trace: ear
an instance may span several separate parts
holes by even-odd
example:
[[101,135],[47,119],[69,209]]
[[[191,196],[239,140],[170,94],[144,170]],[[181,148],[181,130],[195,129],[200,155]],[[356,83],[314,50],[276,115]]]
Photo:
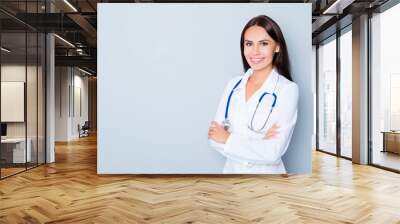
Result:
[[278,45],[275,50],[275,53],[279,53],[280,51],[280,46]]

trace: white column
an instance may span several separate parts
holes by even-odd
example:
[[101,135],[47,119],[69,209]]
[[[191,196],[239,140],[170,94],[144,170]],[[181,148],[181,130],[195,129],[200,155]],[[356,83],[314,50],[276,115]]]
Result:
[[46,38],[47,42],[46,43],[47,50],[46,55],[47,59],[47,73],[46,80],[47,88],[46,97],[47,97],[46,101],[47,105],[46,112],[47,117],[46,118],[46,146],[47,144],[46,153],[46,163],[51,163],[55,161],[55,147],[54,143],[55,125],[55,53],[54,34],[47,34]]
[[[46,69],[46,163],[50,163],[55,162],[55,146],[54,142],[55,128],[55,47],[54,34],[50,33],[46,35],[46,60],[47,64]],[[54,6],[50,1],[46,1],[47,12],[54,12]]]
[[352,61],[353,66],[352,92],[353,96],[352,105],[352,161],[359,164],[367,164],[368,160],[368,81],[368,15],[361,15],[361,16],[353,20],[352,29],[353,32],[352,37]]

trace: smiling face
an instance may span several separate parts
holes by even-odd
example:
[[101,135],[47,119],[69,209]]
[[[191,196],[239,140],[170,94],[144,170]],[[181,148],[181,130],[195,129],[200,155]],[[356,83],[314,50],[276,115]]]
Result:
[[279,46],[276,41],[271,38],[263,27],[257,26],[255,25],[250,27],[246,30],[244,35],[243,50],[244,55],[248,64],[254,71],[258,71],[266,69],[272,68],[273,57],[275,53],[279,52]]

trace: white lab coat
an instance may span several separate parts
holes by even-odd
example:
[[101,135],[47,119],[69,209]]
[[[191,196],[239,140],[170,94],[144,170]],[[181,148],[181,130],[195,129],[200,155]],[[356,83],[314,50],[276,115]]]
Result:
[[[245,102],[245,89],[248,78],[252,75],[252,69],[249,69],[244,76],[239,76],[232,79],[228,84],[220,101],[214,121],[221,124],[224,119],[226,106],[228,97],[235,84],[241,79],[242,80],[233,93],[230,104],[228,118],[231,124],[230,131],[231,133],[225,144],[220,144],[210,139],[210,145],[227,158],[223,172],[227,174],[280,174],[287,173],[281,158],[288,148],[297,118],[298,88],[294,82],[290,81],[273,69],[271,73],[260,88]],[[251,130],[248,127],[260,96],[265,92],[273,93],[275,86],[277,98],[275,108],[271,114],[267,124],[260,134]],[[265,96],[260,104],[253,121],[253,125],[256,130],[260,129],[265,122],[272,104],[273,98],[270,96]],[[263,139],[267,131],[275,122],[280,126],[278,135],[272,139]]]

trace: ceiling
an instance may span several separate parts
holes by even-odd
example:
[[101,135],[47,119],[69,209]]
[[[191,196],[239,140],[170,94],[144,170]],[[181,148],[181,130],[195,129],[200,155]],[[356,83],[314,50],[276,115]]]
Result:
[[[335,32],[337,21],[342,19],[341,26],[346,26],[346,16],[348,23],[351,23],[351,17],[361,13],[378,7],[389,0],[253,0],[249,1],[237,0],[226,1],[204,0],[191,1],[175,0],[47,0],[47,8],[46,5],[46,0],[1,0],[0,5],[0,19],[1,31],[4,33],[2,38],[8,38],[7,42],[16,49],[24,44],[25,40],[22,36],[26,29],[30,31],[49,32],[54,32],[59,36],[55,38],[56,50],[56,65],[81,66],[96,73],[97,41],[97,3],[145,3],[150,2],[161,3],[178,2],[182,3],[187,2],[210,3],[220,2],[243,3],[251,2],[256,3],[312,3],[312,19],[313,31],[312,35],[314,44],[331,35]],[[28,45],[28,52],[32,51],[31,47],[35,47],[34,43]],[[25,49],[20,48],[21,51]]]

